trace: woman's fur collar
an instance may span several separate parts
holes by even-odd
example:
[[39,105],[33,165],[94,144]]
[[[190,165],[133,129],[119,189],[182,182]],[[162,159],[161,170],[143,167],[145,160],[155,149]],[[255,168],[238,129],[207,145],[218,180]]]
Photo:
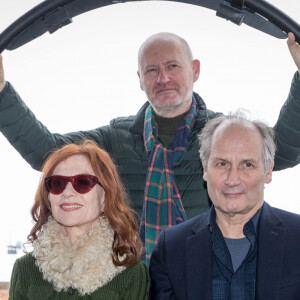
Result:
[[66,290],[70,287],[78,290],[81,295],[90,294],[113,279],[116,275],[125,269],[124,267],[116,267],[112,261],[112,246],[114,233],[106,219],[100,219],[99,223],[90,230],[81,236],[73,243],[63,234],[62,225],[58,224],[53,218],[49,218],[48,222],[42,227],[42,230],[33,244],[33,255],[36,259],[36,264],[43,274],[43,278],[51,283],[56,291]]

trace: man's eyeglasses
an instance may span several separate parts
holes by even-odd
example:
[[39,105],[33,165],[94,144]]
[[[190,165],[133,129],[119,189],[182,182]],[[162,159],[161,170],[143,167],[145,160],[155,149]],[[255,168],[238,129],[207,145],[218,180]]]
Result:
[[83,194],[89,192],[98,182],[98,180],[96,176],[84,174],[79,174],[81,175],[71,176],[62,176],[56,175],[45,178],[45,184],[47,191],[53,194],[57,195],[62,193],[66,187],[66,186],[70,181],[75,191],[81,194]]

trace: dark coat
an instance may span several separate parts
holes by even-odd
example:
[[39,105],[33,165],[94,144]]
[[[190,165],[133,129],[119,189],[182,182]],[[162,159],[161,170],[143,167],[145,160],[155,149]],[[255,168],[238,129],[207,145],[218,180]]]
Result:
[[[208,227],[209,219],[209,211],[199,216],[161,232],[156,246],[153,251],[150,264],[151,290],[152,299],[159,300],[173,299],[182,300],[194,300],[199,299],[208,300],[212,299],[212,236]],[[300,215],[295,214],[271,207],[265,202],[258,224],[258,250],[256,288],[256,300],[300,300]]]

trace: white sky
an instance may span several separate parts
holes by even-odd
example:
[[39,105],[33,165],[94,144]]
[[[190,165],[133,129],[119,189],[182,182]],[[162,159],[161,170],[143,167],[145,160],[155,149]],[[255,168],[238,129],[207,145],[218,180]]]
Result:
[[[162,31],[169,31],[179,34],[189,42],[195,57],[201,60],[201,71],[200,78],[194,88],[204,99],[209,109],[226,113],[242,107],[250,110],[257,116],[273,126],[277,119],[279,111],[287,96],[292,78],[296,68],[288,51],[285,40],[280,40],[260,32],[245,25],[238,26],[215,16],[215,12],[201,7],[162,0],[112,5],[75,17],[73,23],[61,29],[52,35],[48,33],[28,44],[16,50],[3,52],[6,77],[14,86],[27,104],[41,121],[53,132],[63,133],[94,128],[108,123],[110,119],[123,115],[135,114],[146,99],[140,88],[137,75],[137,52],[140,45],[149,35]],[[8,244],[14,244],[18,241],[25,242],[32,225],[29,213],[40,178],[40,173],[31,169],[0,132],[0,199],[1,203],[0,216],[0,282],[9,280],[12,266],[17,255],[6,255]],[[265,198],[271,205],[300,214],[300,166],[273,174],[273,182],[265,188]],[[42,1],[32,0],[0,0],[0,32],[28,10]],[[300,0],[270,0],[271,3],[300,23]]]

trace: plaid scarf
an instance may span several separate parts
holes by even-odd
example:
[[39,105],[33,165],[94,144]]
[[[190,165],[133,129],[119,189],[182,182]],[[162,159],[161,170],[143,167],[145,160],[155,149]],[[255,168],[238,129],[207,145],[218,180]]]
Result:
[[172,149],[168,149],[163,146],[158,139],[158,130],[154,115],[152,105],[148,106],[145,113],[144,130],[144,143],[148,158],[148,169],[145,188],[145,193],[142,216],[139,232],[140,236],[145,248],[145,262],[149,265],[151,254],[160,232],[164,229],[185,221],[186,219],[185,211],[182,204],[180,194],[175,179],[173,168],[181,162],[185,153],[189,135],[194,124],[199,111],[197,101],[193,98],[191,108],[185,117],[182,123],[175,132],[172,144]]

